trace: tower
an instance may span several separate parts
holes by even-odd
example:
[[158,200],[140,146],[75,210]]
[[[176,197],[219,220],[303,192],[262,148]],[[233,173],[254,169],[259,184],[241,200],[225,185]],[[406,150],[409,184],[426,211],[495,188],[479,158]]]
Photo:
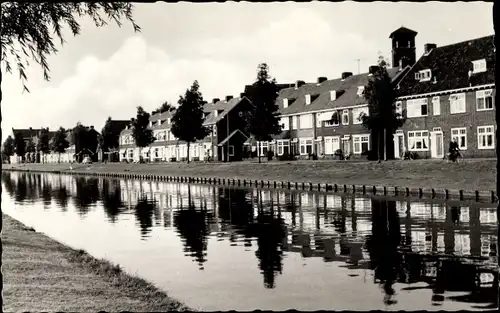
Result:
[[392,67],[400,66],[402,68],[406,67],[407,65],[412,66],[416,61],[415,38],[418,33],[403,26],[391,33],[389,38],[392,40]]

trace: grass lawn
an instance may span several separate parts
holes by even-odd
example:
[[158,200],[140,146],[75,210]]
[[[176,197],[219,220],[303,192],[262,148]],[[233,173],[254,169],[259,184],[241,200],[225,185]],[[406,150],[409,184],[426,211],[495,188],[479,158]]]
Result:
[[[318,161],[268,162],[260,164],[255,161],[236,162],[232,163],[189,163],[133,164],[114,163],[85,165],[81,164],[72,165],[75,171],[100,172],[131,172],[175,176],[240,179],[301,182],[358,185],[396,186],[414,188],[428,188],[472,191],[476,190],[483,191],[496,190],[496,160],[490,159],[469,159],[456,163],[451,163],[441,160],[419,160],[405,161],[401,160],[387,161],[382,163],[363,161]],[[19,168],[48,171],[64,171],[69,169],[69,164],[21,164],[17,165],[4,165],[5,168]]]
[[63,245],[32,229],[28,229],[21,223],[2,213],[3,224],[2,233],[3,311],[28,311],[33,312],[52,311],[73,312],[124,311],[168,311],[185,310],[184,306],[142,279],[130,276],[122,272],[120,268],[102,260],[97,260],[81,250],[77,251]]

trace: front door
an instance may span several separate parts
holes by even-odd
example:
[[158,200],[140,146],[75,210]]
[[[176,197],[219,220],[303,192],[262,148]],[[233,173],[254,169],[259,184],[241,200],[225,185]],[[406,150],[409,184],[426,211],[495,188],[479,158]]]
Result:
[[394,136],[394,157],[399,159],[404,157],[404,135],[401,133],[396,133]]
[[344,156],[348,156],[350,153],[350,141],[347,139],[343,139],[342,142],[342,148],[344,155]]
[[444,156],[443,132],[431,132],[431,158],[443,158]]

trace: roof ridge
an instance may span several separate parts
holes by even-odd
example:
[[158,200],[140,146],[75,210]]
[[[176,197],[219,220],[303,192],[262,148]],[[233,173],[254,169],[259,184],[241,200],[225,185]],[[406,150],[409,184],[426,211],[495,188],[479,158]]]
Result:
[[495,36],[495,34],[491,34],[493,35],[490,35],[479,37],[473,39],[465,40],[458,42],[453,43],[441,46],[437,46],[435,49],[432,50],[435,50],[452,46],[463,44],[465,44],[465,43],[479,40],[484,39]]

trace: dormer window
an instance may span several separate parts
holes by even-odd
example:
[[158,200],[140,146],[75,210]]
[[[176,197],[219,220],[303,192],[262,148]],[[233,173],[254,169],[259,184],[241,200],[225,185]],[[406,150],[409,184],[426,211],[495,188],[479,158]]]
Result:
[[481,59],[481,60],[472,61],[473,65],[473,73],[479,73],[484,72],[487,70],[486,61],[485,59]]
[[171,122],[171,118],[168,118],[167,121],[168,124],[172,123]]
[[305,97],[306,105],[312,104],[311,103],[311,95],[305,95]]
[[364,93],[364,91],[365,87],[363,86],[358,86],[357,95],[359,97],[361,97]]
[[432,76],[432,73],[430,69],[424,69],[426,70],[422,70],[416,73],[415,74],[415,79],[420,81],[421,82],[426,81],[430,81]]
[[218,115],[218,110],[213,110],[214,117],[217,117]]
[[336,96],[336,92],[337,91],[334,90],[330,91],[330,95],[331,101],[332,101],[336,100],[337,94]]
[[288,107],[288,99],[283,99],[283,107],[286,108]]

